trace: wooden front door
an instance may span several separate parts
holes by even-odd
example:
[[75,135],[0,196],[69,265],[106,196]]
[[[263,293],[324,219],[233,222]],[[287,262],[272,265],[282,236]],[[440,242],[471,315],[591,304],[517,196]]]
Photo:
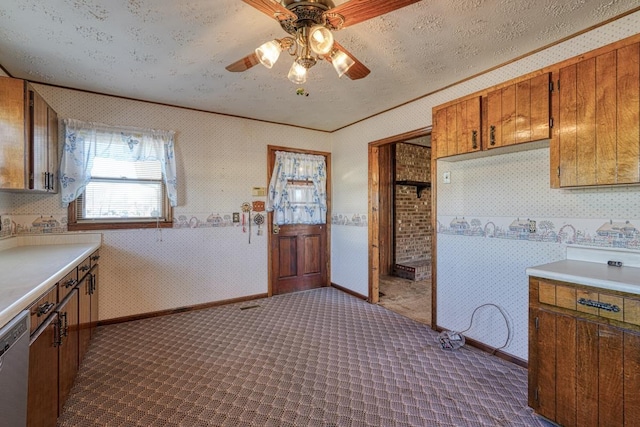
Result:
[[[329,272],[330,259],[329,252],[329,224],[308,225],[302,224],[273,226],[273,214],[269,211],[268,218],[269,246],[269,266],[270,272],[269,295],[275,295],[312,289],[330,285]],[[270,182],[275,162],[275,151],[281,151],[298,152],[307,154],[324,155],[326,160],[327,178],[327,211],[330,212],[330,154],[312,151],[296,150],[289,148],[268,146],[268,182]]]
[[327,252],[326,224],[324,225],[286,225],[280,226],[278,234],[271,234],[272,276],[273,294],[279,294],[317,288],[327,286],[326,252]]

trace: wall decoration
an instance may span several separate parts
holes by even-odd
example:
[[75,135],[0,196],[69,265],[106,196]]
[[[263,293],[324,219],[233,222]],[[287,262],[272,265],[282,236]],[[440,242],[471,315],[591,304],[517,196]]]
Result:
[[358,227],[368,227],[368,220],[366,214],[356,213],[349,214],[339,213],[334,213],[331,218],[331,223],[334,225],[340,225]]
[[535,219],[536,225],[536,232],[529,232],[529,219],[516,218],[507,225],[503,225],[505,220],[496,218],[490,220],[474,218],[469,221],[463,217],[455,217],[450,221],[448,226],[444,226],[438,221],[437,232],[441,234],[447,234],[471,237],[481,237],[563,244],[572,244],[588,246],[624,248],[629,249],[640,249],[640,230],[629,220],[616,221],[612,219],[604,222],[600,220],[590,220],[588,225],[579,227],[571,223],[558,224],[560,220],[554,219]]

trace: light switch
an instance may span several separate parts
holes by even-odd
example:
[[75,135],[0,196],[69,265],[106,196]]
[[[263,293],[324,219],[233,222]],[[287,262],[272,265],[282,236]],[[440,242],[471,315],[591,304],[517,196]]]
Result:
[[451,175],[450,171],[447,171],[443,173],[443,183],[448,184],[451,182]]

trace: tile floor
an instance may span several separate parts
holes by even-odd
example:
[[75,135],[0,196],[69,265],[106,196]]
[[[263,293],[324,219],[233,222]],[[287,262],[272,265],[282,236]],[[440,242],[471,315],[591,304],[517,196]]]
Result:
[[415,281],[392,276],[380,276],[380,292],[379,305],[404,316],[425,324],[431,325],[431,282],[430,278],[425,280]]

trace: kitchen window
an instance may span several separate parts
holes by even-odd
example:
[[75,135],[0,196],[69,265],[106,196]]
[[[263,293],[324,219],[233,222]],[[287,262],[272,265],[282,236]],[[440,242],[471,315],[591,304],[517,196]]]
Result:
[[175,160],[173,146],[173,132],[113,126],[67,119],[65,123],[65,139],[60,170],[60,185],[63,204],[68,204],[68,229],[74,230],[126,228],[172,227],[172,208],[177,202]]

